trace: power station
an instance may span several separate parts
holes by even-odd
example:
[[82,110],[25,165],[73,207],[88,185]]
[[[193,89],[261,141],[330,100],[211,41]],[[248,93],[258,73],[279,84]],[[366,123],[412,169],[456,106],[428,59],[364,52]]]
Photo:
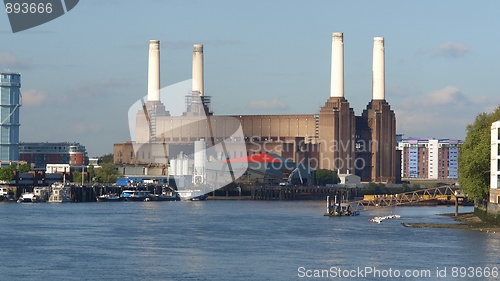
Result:
[[[257,115],[215,115],[210,108],[211,97],[204,94],[203,45],[194,44],[192,64],[192,90],[185,97],[185,112],[180,116],[172,116],[160,99],[159,40],[151,40],[149,50],[148,95],[142,109],[137,112],[135,143],[114,144],[115,164],[166,164],[181,153],[195,153],[193,144],[201,140],[208,145],[222,144],[220,148],[204,156],[215,161],[223,161],[262,153],[274,154],[291,161],[305,165],[309,170],[324,169],[336,171],[340,174],[356,174],[365,182],[379,182],[394,183],[400,180],[400,157],[396,155],[396,117],[385,97],[385,55],[384,38],[375,36],[373,45],[372,98],[360,116],[356,116],[344,94],[344,51],[343,32],[333,32],[332,38],[331,75],[330,95],[317,114]],[[205,175],[197,173],[196,178],[206,181]],[[242,130],[242,135],[235,134],[238,130]],[[240,143],[246,144],[242,150]]]

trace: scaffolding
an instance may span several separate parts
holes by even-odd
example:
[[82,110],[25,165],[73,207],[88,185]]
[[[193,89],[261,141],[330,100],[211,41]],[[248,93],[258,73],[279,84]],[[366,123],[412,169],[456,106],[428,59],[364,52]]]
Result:
[[201,96],[199,92],[197,91],[193,91],[193,92],[185,97],[186,110],[186,114],[188,115],[195,116],[204,116],[213,115],[213,112],[211,110],[211,96]]

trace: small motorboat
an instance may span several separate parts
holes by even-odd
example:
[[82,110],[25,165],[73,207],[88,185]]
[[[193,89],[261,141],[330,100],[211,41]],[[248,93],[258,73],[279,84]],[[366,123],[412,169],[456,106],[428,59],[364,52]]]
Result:
[[149,199],[150,191],[146,190],[124,190],[121,194],[120,196],[123,200],[128,201],[149,201]]
[[17,201],[19,203],[34,203],[39,202],[38,198],[33,194],[35,193],[23,193],[19,198]]
[[102,196],[97,196],[96,199],[99,202],[116,202],[121,201],[124,199],[117,194],[115,193],[109,193],[111,194],[100,195]]

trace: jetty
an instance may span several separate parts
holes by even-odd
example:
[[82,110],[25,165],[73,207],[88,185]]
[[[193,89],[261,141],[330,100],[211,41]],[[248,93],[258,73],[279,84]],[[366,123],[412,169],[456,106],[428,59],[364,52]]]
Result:
[[331,186],[333,187],[303,186],[263,186],[259,187],[255,187],[251,189],[251,200],[283,200],[288,201],[293,200],[316,199],[321,200],[325,198],[325,196],[332,196],[337,194],[346,198],[353,198],[352,190],[351,188],[341,187]]
[[455,204],[456,208],[456,213],[458,213],[458,205],[463,205],[467,203],[467,199],[456,186],[451,185],[437,187],[424,189],[402,193],[394,194],[370,195],[365,195],[362,200],[352,201],[345,203],[341,203],[337,204],[336,202],[332,205],[330,201],[330,197],[327,197],[327,209],[326,216],[337,216],[335,211],[340,207],[351,212],[357,212],[372,208],[389,207],[405,205],[431,205],[446,204],[448,205]]

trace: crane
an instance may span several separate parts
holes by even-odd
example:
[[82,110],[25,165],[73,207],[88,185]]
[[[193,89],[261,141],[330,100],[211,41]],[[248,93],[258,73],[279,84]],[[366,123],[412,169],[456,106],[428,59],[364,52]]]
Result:
[[299,173],[298,174],[301,184],[303,184],[303,179],[301,175],[299,167],[297,167],[290,173],[288,178],[286,182],[281,182],[280,185],[283,186],[291,186],[292,184],[292,179],[295,173]]

